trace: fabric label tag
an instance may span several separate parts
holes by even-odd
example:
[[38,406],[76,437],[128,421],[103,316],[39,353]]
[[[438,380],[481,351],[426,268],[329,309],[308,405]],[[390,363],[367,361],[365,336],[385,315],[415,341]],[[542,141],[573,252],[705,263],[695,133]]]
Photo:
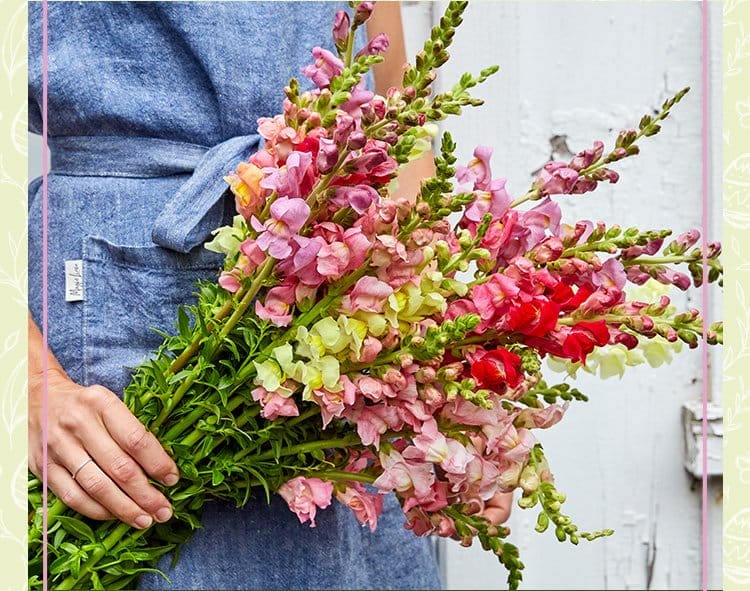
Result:
[[84,300],[83,287],[83,260],[65,260],[65,300],[69,302]]

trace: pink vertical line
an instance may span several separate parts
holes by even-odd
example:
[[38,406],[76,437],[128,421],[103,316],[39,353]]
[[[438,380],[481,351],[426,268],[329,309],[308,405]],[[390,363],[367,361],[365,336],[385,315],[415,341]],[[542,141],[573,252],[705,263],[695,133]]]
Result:
[[702,0],[702,61],[701,82],[702,116],[702,270],[702,288],[701,292],[703,317],[702,336],[702,469],[701,522],[702,591],[707,591],[708,587],[708,448],[707,444],[708,428],[708,389],[709,385],[707,333],[709,317],[708,296],[707,239],[709,229],[708,218],[709,180],[709,54],[708,33],[709,27],[708,0]]
[[48,298],[47,267],[48,261],[47,242],[48,172],[48,147],[47,143],[48,129],[47,111],[48,107],[48,7],[47,0],[43,0],[42,5],[42,213],[42,357],[42,446],[42,508],[43,512],[42,527],[43,560],[42,571],[43,591],[47,591],[48,577],[48,555],[47,551],[48,533],[48,522],[47,518],[48,506],[47,490],[48,480],[48,445],[47,432],[48,394],[47,387],[48,349],[47,345],[48,329]]

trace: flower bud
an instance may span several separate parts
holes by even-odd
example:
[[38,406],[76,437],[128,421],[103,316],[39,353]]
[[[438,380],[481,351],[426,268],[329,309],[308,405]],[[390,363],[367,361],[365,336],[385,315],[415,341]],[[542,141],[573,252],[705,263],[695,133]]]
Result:
[[394,368],[389,368],[382,377],[383,381],[393,386],[398,390],[403,390],[406,386],[406,379],[402,373]]
[[522,471],[519,480],[519,485],[527,495],[536,491],[540,483],[539,477],[534,467],[528,464]]
[[340,112],[336,114],[335,127],[333,133],[333,140],[340,145],[344,145],[349,136],[355,127],[355,123],[353,117],[343,112]]
[[389,45],[389,41],[388,36],[384,33],[379,33],[374,37],[357,53],[355,57],[360,57],[366,55],[377,55],[385,52]]
[[361,130],[355,130],[351,132],[348,138],[346,146],[350,151],[358,150],[364,147],[367,141],[367,137]]
[[721,244],[718,242],[712,242],[707,245],[707,249],[706,256],[709,260],[717,257],[721,254],[722,250]]
[[321,138],[319,142],[319,148],[316,160],[316,167],[321,174],[326,174],[332,170],[338,160],[339,156],[338,147],[333,140],[326,138]]
[[683,254],[699,240],[700,236],[700,232],[695,228],[681,234],[673,241],[669,245],[669,251],[673,254]]
[[420,369],[416,372],[415,377],[416,381],[423,384],[429,384],[435,381],[436,377],[436,372],[434,368],[430,367],[420,367]]
[[374,2],[370,1],[361,1],[357,7],[354,17],[354,25],[357,27],[361,25],[368,20],[371,15],[372,11],[374,7]]
[[412,355],[408,354],[403,354],[399,356],[399,363],[402,368],[408,367],[414,363],[414,359]]
[[433,386],[427,385],[419,391],[419,398],[429,406],[435,408],[443,406],[446,401],[446,399],[443,393]]
[[345,48],[349,36],[350,20],[348,13],[344,10],[337,11],[334,19],[333,34],[333,39],[338,49],[342,49]]

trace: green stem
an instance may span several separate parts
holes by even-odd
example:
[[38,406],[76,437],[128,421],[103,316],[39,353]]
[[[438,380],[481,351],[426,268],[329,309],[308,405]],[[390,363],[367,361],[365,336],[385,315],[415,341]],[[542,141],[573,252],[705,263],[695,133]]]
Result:
[[376,477],[365,473],[358,473],[343,471],[320,471],[318,472],[312,472],[313,475],[318,475],[324,480],[341,482],[354,481],[372,484],[376,479]]
[[[173,361],[168,370],[170,374],[174,374],[181,370],[194,355],[200,347],[201,342],[204,337],[201,333],[194,336],[192,341],[188,347]],[[215,314],[213,319],[216,323],[222,319],[232,310],[233,300],[229,298]],[[214,328],[214,324],[207,324],[207,328],[209,332]],[[242,292],[240,291],[235,298],[241,296]]]
[[351,66],[353,49],[354,44],[355,34],[357,28],[354,24],[354,21],[351,22],[349,34],[347,41],[347,45],[343,56],[342,62],[344,63],[344,67],[347,68]]
[[655,257],[627,259],[621,261],[623,266],[627,267],[637,265],[657,265],[677,263],[698,261],[699,259],[693,256],[672,255],[674,256]]
[[573,257],[578,253],[597,251],[609,253],[608,247],[612,244],[610,241],[599,241],[565,249],[559,257],[560,259]]
[[303,413],[296,417],[293,417],[287,420],[284,424],[286,428],[292,427],[312,417],[320,415],[320,406],[315,405]]
[[508,206],[510,210],[528,201],[538,200],[540,197],[540,191],[537,187],[537,189],[531,189],[524,195],[511,202],[512,203]]
[[[336,439],[307,442],[291,446],[281,450],[278,454],[273,450],[268,451],[252,458],[256,461],[263,461],[275,459],[278,457],[300,454],[320,449],[345,448],[360,442],[359,438],[353,435]],[[249,449],[245,449],[238,452],[234,455],[234,461],[238,460],[247,455],[253,450]]]
[[[83,576],[92,570],[98,561],[127,533],[132,529],[131,526],[125,523],[120,523],[104,540],[101,547],[94,549],[90,558],[81,566],[78,577],[69,576],[56,587],[57,590],[63,591],[72,589],[79,585]],[[133,535],[140,533],[136,531]]]
[[[271,274],[275,263],[275,259],[269,257],[259,269],[258,273],[245,294],[242,298],[232,314],[222,328],[218,335],[218,341],[222,342],[241,319],[266,280]],[[180,386],[170,398],[165,406],[159,415],[149,427],[152,432],[156,433],[160,427],[168,417],[172,409],[175,408],[198,376],[198,372],[193,372],[182,382]]]
[[[47,509],[47,530],[55,523],[55,518],[62,514],[67,507],[58,497]],[[42,529],[32,529],[29,535],[29,539],[28,541],[29,545],[42,537]]]

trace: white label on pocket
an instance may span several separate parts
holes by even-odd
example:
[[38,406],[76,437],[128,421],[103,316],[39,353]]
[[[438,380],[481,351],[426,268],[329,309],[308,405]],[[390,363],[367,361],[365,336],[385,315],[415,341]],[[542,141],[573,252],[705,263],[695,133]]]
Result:
[[83,260],[65,260],[65,300],[69,302],[84,300],[83,287]]

